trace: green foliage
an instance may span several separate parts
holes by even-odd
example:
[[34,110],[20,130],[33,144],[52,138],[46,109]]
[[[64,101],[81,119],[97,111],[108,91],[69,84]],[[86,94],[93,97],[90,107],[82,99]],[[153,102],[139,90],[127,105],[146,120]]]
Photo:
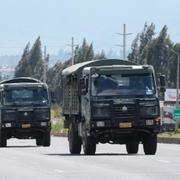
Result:
[[133,42],[131,47],[132,51],[131,52],[128,56],[128,59],[135,62],[139,64],[149,64],[153,66],[155,70],[156,74],[165,74],[166,76],[167,83],[167,87],[171,88],[175,88],[176,86],[176,79],[177,59],[177,55],[171,50],[173,49],[178,53],[180,53],[180,44],[178,44],[174,45],[171,40],[167,32],[168,29],[166,25],[165,25],[157,36],[158,37],[154,37],[155,31],[155,26],[152,22],[150,26],[149,27],[146,23],[143,30],[143,31],[137,35]]
[[178,129],[172,132],[167,132],[161,133],[157,136],[162,137],[167,137],[180,138],[180,129]]
[[68,130],[66,129],[64,129],[64,118],[62,114],[62,108],[56,104],[57,105],[53,105],[51,111],[52,127],[51,133],[54,134],[64,134],[66,135]]
[[51,117],[53,118],[57,118],[62,119],[62,109],[59,105],[55,104],[52,106],[51,113]]
[[96,60],[96,59],[99,60],[107,59],[105,54],[103,50],[101,52],[96,54],[93,59]]
[[180,134],[180,129],[176,129],[178,130],[175,130],[175,134]]
[[132,52],[130,54],[129,52],[128,58],[130,61],[134,61],[136,63],[140,62],[139,61],[139,35],[138,33],[136,37],[133,41],[131,47]]
[[38,79],[42,80],[43,78],[43,71],[44,65],[42,57],[41,44],[40,37],[38,37],[30,51],[29,62],[29,64],[31,75],[32,76]]
[[137,35],[133,42],[131,47],[132,51],[128,56],[128,59],[131,61],[133,61],[139,64],[147,64],[147,58],[146,58],[148,47],[150,44],[155,33],[155,26],[152,22],[150,26],[147,25],[147,23],[145,23],[144,28],[142,32],[137,34]]
[[15,69],[15,77],[23,77],[21,76],[25,77],[30,75],[29,68],[27,68],[29,63],[28,60],[29,62],[30,49],[29,51],[30,45],[29,41],[25,48],[22,56],[21,59]]
[[64,129],[64,121],[59,121],[52,124],[52,126],[51,133],[54,134],[62,134],[67,135],[68,131],[67,129]]
[[[40,80],[43,80],[44,62],[44,60],[42,56],[41,45],[41,41],[39,36],[30,50],[30,43],[27,44],[25,48],[22,56],[21,59],[15,69],[15,77],[32,77],[36,78]],[[49,55],[45,57],[44,57],[46,62],[47,62],[48,65]],[[46,65],[46,70],[48,68]]]
[[81,47],[77,46],[75,50],[75,55],[74,59],[75,63],[78,63],[92,60],[94,56],[94,52],[92,42],[90,45],[87,43],[85,37],[84,39]]

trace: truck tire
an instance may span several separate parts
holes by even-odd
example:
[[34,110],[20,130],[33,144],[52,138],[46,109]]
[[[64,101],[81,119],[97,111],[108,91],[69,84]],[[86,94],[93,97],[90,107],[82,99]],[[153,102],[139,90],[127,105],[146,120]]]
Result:
[[43,146],[45,147],[49,147],[51,143],[51,136],[50,131],[46,131],[43,136]]
[[93,136],[87,136],[86,134],[83,138],[83,146],[84,154],[87,155],[94,155],[96,151],[96,142],[95,138],[91,137]]
[[145,136],[143,144],[144,152],[146,155],[154,155],[156,153],[157,147],[157,135],[155,134],[152,134]]
[[0,147],[6,147],[7,145],[7,139],[5,135],[1,132],[0,133]]
[[38,146],[42,146],[46,147],[50,146],[51,138],[50,133],[51,132],[47,131],[43,133],[42,133],[37,137],[36,138],[36,145]]
[[139,146],[139,142],[131,142],[126,144],[126,149],[128,154],[137,154],[138,152]]
[[36,145],[38,146],[42,146],[43,142],[42,137],[37,137],[36,140]]
[[69,146],[69,150],[71,154],[80,154],[81,150],[81,146],[82,142],[81,144],[81,139],[78,135],[78,131],[76,131],[75,126],[73,123],[70,123],[69,127],[68,136]]

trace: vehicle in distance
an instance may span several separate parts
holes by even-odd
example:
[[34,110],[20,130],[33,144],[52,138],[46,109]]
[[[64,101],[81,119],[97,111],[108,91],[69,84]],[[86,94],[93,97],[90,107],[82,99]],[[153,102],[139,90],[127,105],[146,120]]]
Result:
[[7,144],[7,140],[11,138],[26,139],[36,139],[36,144],[42,146],[50,146],[50,132],[51,128],[50,117],[50,105],[47,85],[36,79],[32,78],[15,78],[10,80],[2,81],[0,84],[0,146],[4,148]]
[[[69,149],[71,154],[79,154],[82,146],[86,155],[95,154],[96,150],[97,143],[125,144],[128,154],[138,153],[139,143],[143,144],[145,154],[149,155],[153,155],[156,153],[157,145],[157,134],[160,130],[160,109],[154,70],[152,66],[146,65],[138,65],[128,61],[122,60],[116,60],[110,59],[108,60],[99,60],[80,63],[64,69],[62,73],[63,77],[63,113],[65,117],[64,127],[69,129],[68,137],[69,143]],[[164,76],[161,77],[162,86],[164,86]]]

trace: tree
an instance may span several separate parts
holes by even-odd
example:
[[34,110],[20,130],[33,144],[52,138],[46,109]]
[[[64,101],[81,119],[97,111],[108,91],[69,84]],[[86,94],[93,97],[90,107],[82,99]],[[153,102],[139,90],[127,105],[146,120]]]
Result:
[[138,34],[137,35],[132,44],[131,49],[132,50],[130,54],[128,55],[128,59],[135,62],[139,64],[147,64],[146,57],[147,53],[147,49],[152,40],[152,39],[154,35],[155,26],[152,22],[149,27],[145,22],[144,28],[142,32]]
[[29,71],[28,66],[29,57],[30,49],[29,51],[30,45],[30,43],[28,42],[23,52],[21,59],[15,69],[15,77],[29,76],[30,72],[29,74],[28,69]]
[[99,53],[95,54],[94,60],[100,60],[107,59],[105,54],[103,50]]
[[138,63],[139,59],[139,35],[138,33],[136,37],[133,41],[131,47],[131,53],[129,53],[128,58],[127,56],[128,60]]
[[[42,57],[41,44],[40,38],[39,36],[30,50],[30,44],[28,43],[25,48],[21,59],[15,69],[15,77],[22,77],[20,76],[28,77],[32,77],[36,78],[40,80],[43,80],[44,62]],[[48,55],[45,59],[47,62],[49,57],[49,56]]]
[[136,37],[132,44],[132,52],[128,55],[128,59],[139,63],[140,64],[149,64],[153,66],[155,70],[156,74],[164,74],[166,75],[167,85],[169,87],[174,88],[176,84],[176,65],[177,67],[176,55],[170,50],[174,48],[178,52],[180,52],[180,47],[179,43],[174,46],[167,32],[168,29],[166,25],[162,28],[159,34],[156,38],[153,38],[154,32],[155,27],[153,23],[149,26],[145,25],[143,32],[140,33],[139,39]]
[[143,64],[147,64],[146,58],[148,45],[151,43],[152,38],[155,33],[154,34],[155,26],[152,22],[150,26],[147,25],[147,23],[145,23],[143,32],[140,35],[140,41],[139,52],[139,56],[138,63]]
[[86,55],[86,61],[90,61],[93,60],[94,56],[93,44],[91,43],[89,47],[87,47],[88,49]]
[[168,70],[169,52],[170,54],[169,46],[172,46],[172,44],[170,40],[168,35],[167,34],[167,26],[164,26],[160,32],[158,37],[152,40],[152,42],[147,46],[146,51],[147,52],[146,57],[146,62],[149,64],[153,65],[157,74],[158,73],[168,74]]
[[38,79],[43,80],[43,76],[44,64],[42,56],[41,46],[41,42],[40,37],[38,37],[33,46],[30,52],[29,62],[30,68],[31,76]]
[[[177,84],[176,85],[177,73],[177,54],[176,54],[172,51],[170,51],[169,62],[168,71],[169,69],[168,74],[168,87],[175,88],[176,88]],[[173,46],[171,48],[180,55],[180,43],[178,43]]]
[[83,40],[82,46],[76,46],[75,53],[74,52],[75,56],[74,57],[75,63],[86,62],[84,61],[89,61],[93,60],[95,56],[96,56],[94,52],[93,45],[91,42],[90,45],[87,43],[85,37]]

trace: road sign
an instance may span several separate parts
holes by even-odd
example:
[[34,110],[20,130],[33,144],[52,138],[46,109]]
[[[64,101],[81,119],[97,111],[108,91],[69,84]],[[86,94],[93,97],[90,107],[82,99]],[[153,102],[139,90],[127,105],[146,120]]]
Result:
[[176,121],[179,120],[180,120],[180,109],[174,109],[173,116],[175,121],[176,119]]

